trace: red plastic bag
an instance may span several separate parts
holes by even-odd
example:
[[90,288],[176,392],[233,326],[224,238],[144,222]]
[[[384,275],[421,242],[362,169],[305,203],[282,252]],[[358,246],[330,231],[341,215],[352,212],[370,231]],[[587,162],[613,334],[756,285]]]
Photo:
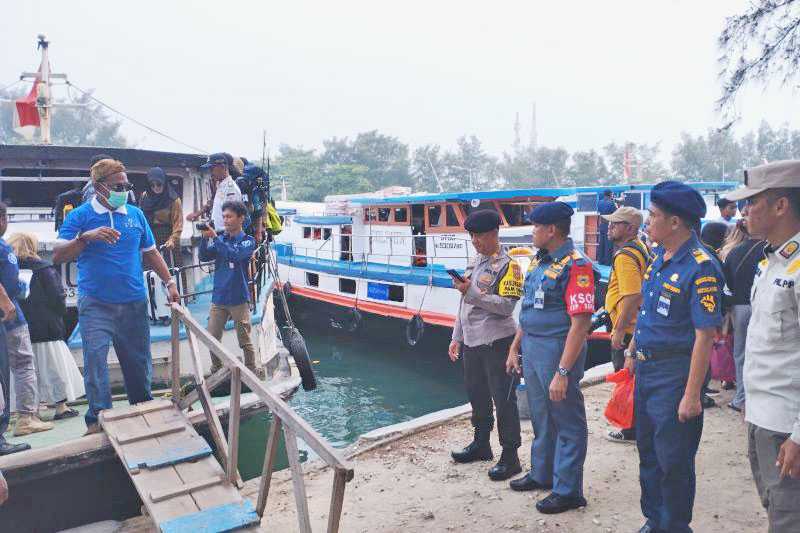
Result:
[[606,376],[606,382],[616,383],[604,413],[608,421],[615,426],[621,429],[628,429],[633,426],[634,416],[634,394],[635,376],[627,369],[624,368],[617,372]]
[[722,381],[732,382],[736,381],[736,370],[733,355],[733,340],[732,335],[723,335],[714,340],[710,361],[712,378]]

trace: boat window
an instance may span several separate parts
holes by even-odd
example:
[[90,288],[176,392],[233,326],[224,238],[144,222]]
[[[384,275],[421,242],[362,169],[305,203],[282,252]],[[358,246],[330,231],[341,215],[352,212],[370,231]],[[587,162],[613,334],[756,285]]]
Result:
[[446,222],[447,226],[459,226],[459,222],[455,212],[454,206],[449,203],[446,207]]
[[316,227],[314,228],[313,229],[313,240],[320,240],[321,238],[322,230],[320,227]]
[[504,217],[510,226],[520,226],[528,224],[527,219],[526,221],[528,211],[530,211],[532,207],[530,203],[526,202],[515,202],[511,203],[502,203],[501,207]]
[[364,211],[364,221],[366,222],[373,221],[377,220],[377,210],[374,208],[365,208]]
[[303,238],[308,239],[312,238],[311,237],[311,227],[305,226],[303,228]]
[[388,222],[391,211],[391,209],[389,208],[378,208],[378,213],[377,220],[380,222]]
[[339,291],[343,293],[356,294],[356,283],[354,279],[339,278]]
[[389,285],[388,300],[398,302],[404,302],[404,287],[400,285]]
[[319,275],[315,273],[306,272],[306,284],[309,286],[318,287],[319,285]]
[[329,240],[331,236],[332,232],[332,229],[330,228],[324,228],[323,231],[323,240]]
[[434,227],[442,225],[441,214],[441,206],[437,205],[428,207],[428,216],[429,226]]
[[408,215],[407,208],[403,207],[404,208],[394,208],[394,222],[408,222]]

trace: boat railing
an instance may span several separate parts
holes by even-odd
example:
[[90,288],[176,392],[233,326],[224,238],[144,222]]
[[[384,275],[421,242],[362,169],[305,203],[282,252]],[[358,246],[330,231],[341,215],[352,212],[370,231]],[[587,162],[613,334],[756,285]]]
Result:
[[[263,401],[272,416],[267,442],[256,507],[256,511],[262,518],[266,507],[280,439],[283,439],[291,473],[300,532],[311,532],[311,527],[302,467],[299,460],[298,436],[334,471],[332,492],[328,517],[327,532],[337,532],[339,528],[346,483],[353,479],[353,466],[302,418],[275,392],[268,387],[220,342],[202,327],[184,306],[171,304],[172,352],[171,358],[172,400],[183,410],[200,400],[218,456],[229,482],[235,485],[240,484],[237,468],[241,406],[241,391],[243,383]],[[193,391],[182,397],[180,359],[180,325],[185,328],[191,357],[192,375],[196,386]],[[216,411],[211,401],[211,391],[223,383],[230,381],[230,410],[227,439]],[[221,360],[223,368],[205,379],[199,351],[201,344]]]

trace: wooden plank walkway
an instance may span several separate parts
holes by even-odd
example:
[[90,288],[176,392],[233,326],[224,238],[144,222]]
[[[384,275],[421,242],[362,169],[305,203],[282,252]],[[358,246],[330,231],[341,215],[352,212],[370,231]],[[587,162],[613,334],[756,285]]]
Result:
[[163,533],[232,531],[259,525],[260,519],[251,503],[242,499],[236,487],[228,481],[228,475],[216,460],[208,443],[194,430],[187,417],[178,407],[168,400],[155,400],[128,407],[100,412],[100,423],[133,482],[151,519]]

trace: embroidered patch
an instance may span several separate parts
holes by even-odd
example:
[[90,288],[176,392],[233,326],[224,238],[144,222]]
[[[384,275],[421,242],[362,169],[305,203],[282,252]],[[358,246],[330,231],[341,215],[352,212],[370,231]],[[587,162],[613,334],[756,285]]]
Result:
[[702,249],[697,248],[692,250],[692,254],[696,262],[699,264],[710,260],[710,257]]
[[793,274],[800,270],[800,259],[797,259],[790,264],[787,270],[787,274]]
[[714,284],[718,283],[718,281],[716,277],[710,276],[704,276],[695,280],[695,285],[701,285],[705,283],[714,283]]
[[679,279],[679,274],[677,273],[673,273],[670,277],[670,281],[675,282],[677,282]]
[[15,265],[18,263],[17,258],[12,252],[8,253],[7,259],[10,264]]
[[672,285],[668,283],[664,283],[663,286],[664,289],[670,292],[678,294],[681,292],[680,288]]
[[708,313],[714,313],[716,309],[716,300],[715,296],[711,294],[707,294],[701,298],[700,303],[705,309]]
[[502,277],[498,287],[498,292],[500,296],[518,298],[522,296],[523,290],[523,281],[520,266],[513,260],[509,263],[509,267],[506,271],[505,275]]
[[696,290],[697,294],[703,294],[719,292],[717,286],[709,286],[707,287],[700,287]]
[[800,248],[800,244],[796,241],[791,241],[785,245],[780,251],[780,255],[786,259],[788,259]]
[[794,288],[795,284],[793,280],[789,280],[780,278],[776,278],[775,280],[774,278],[773,284],[778,287],[788,289]]
[[588,275],[581,274],[576,277],[576,282],[578,286],[584,288],[589,286],[590,284],[590,280]]

